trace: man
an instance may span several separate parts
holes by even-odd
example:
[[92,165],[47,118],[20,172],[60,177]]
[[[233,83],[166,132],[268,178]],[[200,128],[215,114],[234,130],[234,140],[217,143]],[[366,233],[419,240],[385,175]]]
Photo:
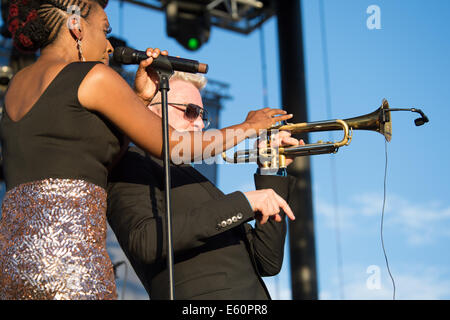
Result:
[[[285,200],[288,196],[288,177],[280,176],[255,175],[255,183],[258,190],[244,193],[236,192],[225,195],[190,165],[171,165],[171,202],[173,233],[175,299],[271,299],[262,277],[276,275],[282,267],[286,228],[285,214],[293,218],[293,214]],[[166,229],[164,205],[164,174],[162,161],[146,154],[136,147],[131,147],[111,174],[108,189],[108,222],[151,299],[169,299],[168,273],[166,261]],[[176,72],[172,77],[168,94],[169,114],[169,124],[179,131],[196,131],[204,129],[204,112],[200,91],[207,81],[201,76]],[[149,106],[152,111],[161,115],[161,101],[158,94]],[[297,146],[298,141],[285,135],[282,141]],[[254,228],[247,222],[256,218]]]

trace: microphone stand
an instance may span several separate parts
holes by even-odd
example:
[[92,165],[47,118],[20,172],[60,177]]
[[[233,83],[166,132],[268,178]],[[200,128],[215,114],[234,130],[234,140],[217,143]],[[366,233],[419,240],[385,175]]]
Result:
[[[162,116],[163,142],[163,158],[165,182],[166,224],[167,222],[167,261],[169,277],[169,294],[170,300],[174,300],[174,288],[173,265],[174,256],[173,255],[172,232],[172,220],[170,206],[170,200],[171,182],[170,175],[169,140],[168,108],[167,93],[169,90],[169,79],[174,74],[174,65],[177,70],[181,70],[192,73],[200,72],[205,73],[208,71],[208,65],[197,61],[178,58],[168,57],[161,55],[154,62],[151,67],[157,74],[159,78],[159,90],[161,94]],[[140,61],[148,58],[145,52],[141,52],[130,48],[122,47],[117,47],[114,51],[114,60],[122,64],[139,64]]]
[[163,156],[164,170],[165,184],[166,224],[167,228],[166,230],[167,238],[166,236],[167,244],[167,262],[169,278],[169,299],[174,301],[174,287],[173,264],[174,257],[173,255],[172,232],[172,224],[170,194],[171,187],[170,168],[169,141],[168,107],[167,92],[170,90],[169,85],[169,80],[174,72],[171,64],[168,59],[160,59],[165,62],[157,67],[159,68],[154,68],[159,77],[159,90],[161,94],[163,141]]

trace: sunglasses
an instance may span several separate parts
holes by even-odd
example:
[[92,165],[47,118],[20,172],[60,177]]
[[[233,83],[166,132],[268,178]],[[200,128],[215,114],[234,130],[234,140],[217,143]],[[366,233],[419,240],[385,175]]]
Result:
[[[207,110],[195,104],[190,103],[186,104],[176,103],[172,103],[168,102],[168,104],[181,111],[184,111],[184,115],[186,119],[192,122],[196,120],[199,117],[201,117],[203,122],[204,122],[204,129],[208,128],[210,124],[210,119],[209,121]],[[151,103],[150,106],[158,104],[161,104],[161,102],[157,102],[155,103]],[[179,108],[181,107],[186,107],[184,108]]]

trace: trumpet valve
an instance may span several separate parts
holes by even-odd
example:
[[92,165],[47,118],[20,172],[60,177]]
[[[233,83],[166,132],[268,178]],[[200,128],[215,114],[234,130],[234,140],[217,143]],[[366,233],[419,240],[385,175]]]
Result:
[[284,154],[280,154],[279,156],[278,167],[284,169],[282,168],[287,168],[286,163],[286,156]]
[[272,147],[267,147],[265,148],[260,148],[259,151],[259,157],[258,161],[262,164],[262,167],[266,169],[271,168],[278,168],[279,155],[276,149]]

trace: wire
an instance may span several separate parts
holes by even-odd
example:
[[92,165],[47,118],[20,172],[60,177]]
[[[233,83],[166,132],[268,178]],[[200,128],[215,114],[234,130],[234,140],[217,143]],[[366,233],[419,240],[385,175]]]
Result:
[[120,261],[118,262],[113,264],[114,276],[115,280],[119,279],[118,278],[117,273],[117,268],[122,265],[125,267],[124,277],[122,289],[121,299],[124,300],[126,289],[127,282],[128,278],[128,266],[126,261]]
[[388,259],[385,248],[383,236],[383,231],[384,217],[386,198],[386,191],[387,169],[388,159],[387,146],[387,142],[385,139],[385,169],[384,182],[383,203],[382,212],[380,234],[381,232],[381,240],[383,252],[388,272],[392,282],[393,286],[393,300],[395,300],[396,288],[394,279],[390,270]]
[[[343,285],[344,287],[343,259],[342,256],[342,251],[340,229],[340,223],[338,205],[337,179],[336,174],[337,171],[336,166],[336,159],[331,156],[330,161],[332,187],[333,199],[334,215],[336,247],[338,273],[340,297],[341,300],[345,299]],[[324,74],[325,89],[326,101],[327,119],[332,119],[331,95],[328,60],[327,38],[323,0],[319,0],[319,8],[321,29],[322,47],[322,51]],[[330,130],[329,135],[330,141],[335,140],[332,133]]]
[[124,300],[125,299],[125,295],[127,283],[128,277],[128,267],[127,263],[124,264],[125,268],[125,273],[124,278],[122,291],[122,295],[121,300]]
[[[268,107],[269,102],[268,99],[268,90],[267,69],[266,56],[265,43],[265,39],[264,32],[263,28],[264,24],[261,24],[261,25],[259,29],[260,50],[261,60],[262,80],[263,98],[263,103],[264,107]],[[275,278],[274,276],[275,291],[277,299],[281,299],[280,296],[280,283],[279,277],[281,276],[276,276]],[[263,19],[261,16],[261,20]]]
[[263,105],[267,108],[269,103],[268,100],[268,91],[267,70],[266,58],[265,43],[265,38],[264,36],[263,23],[260,28],[260,47],[261,61],[262,77],[263,99]]

